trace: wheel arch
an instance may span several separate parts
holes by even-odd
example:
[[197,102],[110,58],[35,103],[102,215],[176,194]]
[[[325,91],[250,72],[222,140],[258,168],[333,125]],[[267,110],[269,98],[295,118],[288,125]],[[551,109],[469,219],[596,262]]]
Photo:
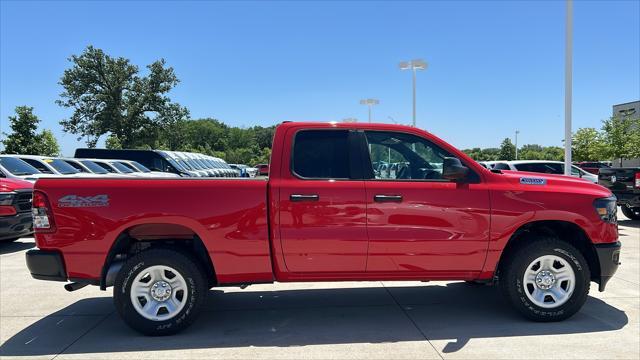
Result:
[[100,289],[104,290],[113,284],[113,279],[126,259],[135,254],[150,248],[163,247],[180,251],[194,258],[200,267],[210,287],[217,285],[215,269],[207,248],[198,232],[185,225],[172,222],[155,222],[131,225],[120,232],[116,237],[106,257],[102,268],[100,280]]
[[526,239],[531,237],[531,235],[542,235],[551,236],[574,246],[584,257],[588,264],[590,271],[590,279],[593,281],[599,281],[600,265],[597,254],[593,245],[585,230],[578,225],[569,221],[553,220],[541,220],[527,223],[518,228],[509,239],[501,254],[500,258],[496,266],[495,273],[499,275],[501,267],[510,256],[521,247],[527,243]]

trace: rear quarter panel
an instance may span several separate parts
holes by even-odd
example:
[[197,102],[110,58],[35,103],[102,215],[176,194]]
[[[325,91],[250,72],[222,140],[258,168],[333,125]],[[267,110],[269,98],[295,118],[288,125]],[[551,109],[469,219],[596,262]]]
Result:
[[[42,249],[56,249],[62,252],[69,278],[99,278],[108,252],[118,236],[134,226],[145,224],[167,224],[180,225],[190,229],[202,240],[214,265],[219,283],[233,283],[271,281],[272,275],[269,246],[266,200],[267,181],[261,180],[237,179],[179,179],[112,178],[108,179],[40,179],[34,187],[46,194],[53,212],[56,229],[55,233],[36,233],[36,243]],[[108,195],[108,205],[73,207],[64,206],[60,199],[69,195],[88,197]],[[170,234],[178,237],[182,234]]]

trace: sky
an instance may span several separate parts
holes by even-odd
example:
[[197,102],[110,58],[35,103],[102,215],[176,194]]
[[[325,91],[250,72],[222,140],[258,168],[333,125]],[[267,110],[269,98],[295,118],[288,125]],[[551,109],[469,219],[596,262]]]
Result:
[[[1,1],[0,5],[0,129],[8,132],[8,118],[19,104],[31,106],[42,121],[41,127],[52,130],[60,142],[63,155],[72,155],[75,148],[83,145],[74,134],[64,133],[58,122],[72,112],[55,104],[62,90],[58,82],[72,54],[80,54],[88,44],[100,48],[112,56],[128,58],[141,68],[162,57],[173,67],[181,82],[169,95],[175,101],[188,108],[192,118],[213,117],[233,126],[273,125],[285,120],[338,121],[349,117],[367,122],[367,107],[359,104],[359,99],[376,97],[381,103],[373,108],[373,121],[410,124],[412,115],[412,74],[398,69],[398,62],[421,57],[429,67],[417,74],[417,126],[433,133],[460,148],[497,147],[505,137],[513,137],[516,129],[520,131],[519,144],[561,145],[564,134],[564,83],[565,1],[456,1],[322,2],[92,1]],[[573,128],[601,126],[601,120],[610,117],[612,105],[640,99],[640,1],[578,1],[574,1]]]

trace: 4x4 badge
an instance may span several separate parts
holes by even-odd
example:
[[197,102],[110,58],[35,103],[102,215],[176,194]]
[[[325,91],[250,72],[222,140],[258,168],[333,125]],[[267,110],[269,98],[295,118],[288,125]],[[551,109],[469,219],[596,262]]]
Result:
[[109,199],[108,195],[102,195],[88,196],[68,195],[58,199],[58,207],[104,207],[109,205]]

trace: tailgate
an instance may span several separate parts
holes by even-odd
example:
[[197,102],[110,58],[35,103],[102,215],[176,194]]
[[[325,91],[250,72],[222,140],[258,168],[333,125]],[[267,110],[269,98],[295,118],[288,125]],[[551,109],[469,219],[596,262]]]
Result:
[[622,192],[634,190],[636,172],[640,172],[640,169],[634,168],[604,168],[600,169],[599,178],[599,184],[613,191]]

